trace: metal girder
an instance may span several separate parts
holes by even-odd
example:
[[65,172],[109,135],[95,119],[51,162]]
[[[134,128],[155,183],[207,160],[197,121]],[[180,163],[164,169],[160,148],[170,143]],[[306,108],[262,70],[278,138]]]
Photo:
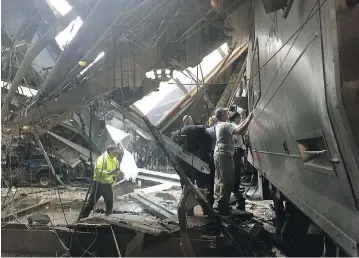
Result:
[[236,47],[227,57],[222,59],[211,71],[211,72],[207,74],[204,80],[203,84],[199,85],[199,89],[196,87],[190,90],[188,94],[167,113],[161,120],[157,122],[156,126],[163,132],[185,112],[187,108],[188,108],[198,99],[197,96],[205,93],[206,87],[209,84],[217,77],[219,76],[232,64],[246,51],[248,46],[247,41],[241,45]]
[[71,40],[47,77],[41,86],[40,90],[44,97],[50,94],[58,85],[62,80],[68,76],[68,74],[73,68],[78,66],[78,61],[82,59],[95,42],[100,39],[109,26],[119,15],[118,9],[119,10],[123,9],[124,1],[112,1],[100,0],[79,30],[75,38]]
[[240,80],[242,79],[246,66],[246,62],[247,58],[245,57],[237,66],[237,71],[240,67],[239,71],[233,73],[221,97],[217,103],[216,108],[216,109],[222,107],[228,107],[231,102],[231,101],[234,97],[234,95],[239,86]]
[[[22,52],[27,50],[28,44],[26,40],[21,40],[23,41],[18,42],[17,41],[13,47],[15,50],[15,52]],[[9,48],[5,48],[2,52],[2,58],[5,58],[3,57],[9,55],[9,53],[12,49],[12,47],[7,47]]]
[[130,194],[130,198],[144,206],[147,211],[153,214],[157,217],[161,219],[165,219],[176,216],[176,214],[169,210],[165,207],[156,202],[156,201],[137,193],[138,194]]
[[174,78],[173,81],[174,81],[176,86],[185,94],[189,93],[188,92],[188,90],[186,88],[178,78]]
[[2,119],[9,114],[9,103],[11,99],[15,94],[19,85],[20,85],[21,81],[25,75],[34,60],[43,49],[50,43],[52,39],[72,21],[76,16],[75,12],[71,11],[68,14],[59,19],[57,23],[53,26],[33,45],[26,51],[24,58],[12,82],[7,95],[6,95],[1,114]]
[[[62,114],[69,111],[69,109],[74,109],[81,110],[88,101],[94,97],[107,92],[114,89],[107,86],[109,85],[100,85],[91,82],[87,82],[71,90],[64,93],[57,98],[42,104],[41,106],[35,107],[30,110],[26,113],[22,113],[21,118],[18,116],[17,121],[24,125],[34,124],[38,122],[42,119],[52,114]],[[59,123],[67,119],[65,116],[62,121],[57,121]],[[71,110],[71,114],[75,112],[75,110]]]
[[[70,147],[84,155],[84,156],[89,157],[90,157],[90,150],[81,146],[66,139],[61,136],[49,131],[47,133],[54,137],[55,138],[61,141]],[[98,156],[100,156],[96,153],[92,153],[92,155],[93,159],[97,159]]]
[[163,184],[170,184],[180,186],[180,179],[178,175],[176,174],[171,174],[154,171],[147,170],[145,169],[140,169],[138,174],[136,178],[137,179],[148,181],[155,182]]
[[[171,140],[165,135],[160,135],[166,144],[166,146],[171,153],[175,156],[181,159],[201,172],[207,174],[211,173],[210,172],[208,164],[197,157],[188,152],[184,150],[178,145]],[[129,111],[125,110],[119,105],[111,100],[112,105],[120,112],[122,116],[117,116],[120,115],[116,112],[113,113],[116,118],[122,121],[123,120],[123,116],[133,124],[141,131],[147,135],[149,133],[143,128],[147,128],[143,121],[133,113]],[[152,135],[150,139],[153,139]]]

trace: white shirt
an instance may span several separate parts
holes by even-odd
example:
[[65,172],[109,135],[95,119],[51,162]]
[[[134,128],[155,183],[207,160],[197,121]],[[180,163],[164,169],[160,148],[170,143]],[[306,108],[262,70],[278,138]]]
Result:
[[[244,146],[242,135],[233,135],[234,143],[235,148],[240,148],[245,149],[245,144]],[[233,125],[238,126],[234,123],[231,124],[235,124]]]

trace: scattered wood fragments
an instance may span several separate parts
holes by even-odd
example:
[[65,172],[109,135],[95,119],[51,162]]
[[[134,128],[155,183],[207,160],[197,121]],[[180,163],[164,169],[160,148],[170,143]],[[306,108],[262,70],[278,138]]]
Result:
[[51,200],[45,200],[47,201],[41,200],[40,202],[36,204],[18,211],[14,212],[14,214],[10,214],[5,216],[1,221],[4,222],[13,220],[17,218],[33,212],[39,210],[40,210],[50,204],[51,204]]

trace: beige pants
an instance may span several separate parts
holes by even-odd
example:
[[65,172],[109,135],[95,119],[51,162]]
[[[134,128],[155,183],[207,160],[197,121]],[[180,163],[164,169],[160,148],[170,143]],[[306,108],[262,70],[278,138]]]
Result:
[[228,155],[219,155],[214,157],[215,167],[215,192],[218,199],[218,208],[221,213],[229,213],[229,203],[230,197],[235,180],[235,168],[234,164],[233,157]]

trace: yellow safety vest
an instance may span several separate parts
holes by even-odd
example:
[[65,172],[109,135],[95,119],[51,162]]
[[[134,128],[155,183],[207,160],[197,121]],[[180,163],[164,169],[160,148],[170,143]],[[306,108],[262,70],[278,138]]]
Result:
[[117,158],[115,156],[112,160],[107,151],[101,155],[97,160],[96,165],[94,172],[94,181],[95,181],[106,184],[112,184],[114,181],[114,176],[110,174],[109,173],[115,169],[118,168],[119,165],[117,161]]

